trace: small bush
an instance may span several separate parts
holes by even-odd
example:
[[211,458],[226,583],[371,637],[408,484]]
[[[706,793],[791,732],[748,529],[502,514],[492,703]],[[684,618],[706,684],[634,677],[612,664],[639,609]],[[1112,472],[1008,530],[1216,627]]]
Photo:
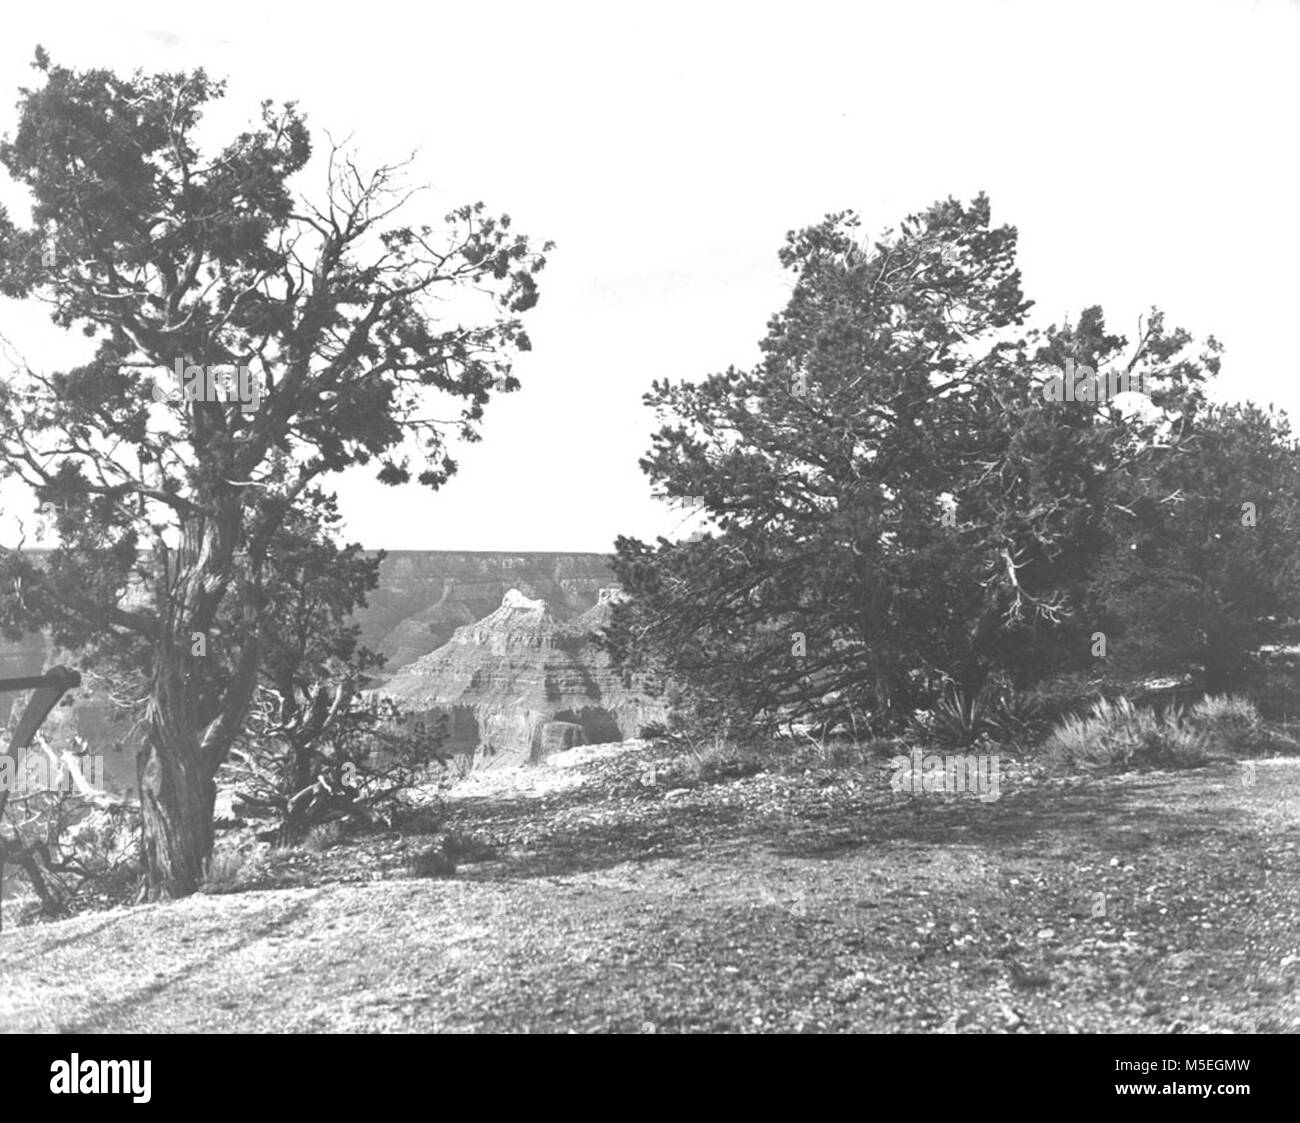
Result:
[[1205,762],[1213,742],[1210,734],[1187,719],[1181,712],[1171,709],[1161,716],[1151,709],[1135,707],[1126,697],[1113,702],[1106,699],[1096,702],[1087,716],[1069,716],[1056,727],[1043,746],[1048,763],[1062,771],[1098,771],[1145,767],[1192,767]]
[[443,852],[453,863],[460,864],[495,860],[499,855],[496,847],[484,840],[468,833],[449,830],[444,836],[442,843]]
[[741,746],[718,739],[708,745],[692,749],[685,768],[688,778],[704,783],[745,778],[765,770],[767,763],[760,751],[751,746]]
[[[13,791],[7,805],[7,832],[0,832],[6,848],[6,874],[15,870],[40,901],[40,913],[46,917],[63,916],[94,905],[125,903],[134,898],[141,870],[138,860],[140,812],[103,794],[93,800],[78,792],[58,787]],[[30,751],[44,753],[54,766],[64,763],[38,734]]]
[[779,770],[788,773],[804,772],[810,769],[840,769],[851,770],[870,766],[880,759],[895,756],[900,742],[892,738],[875,738],[864,741],[840,741],[818,742],[810,738],[805,743],[787,747],[778,753],[776,760]]
[[410,792],[432,781],[446,786],[449,760],[437,750],[445,733],[446,719],[438,719],[433,733],[409,725],[408,717],[391,698],[368,701],[358,696],[353,677],[335,684],[317,683],[286,695],[267,689],[259,691],[251,720],[251,734],[233,750],[218,779],[232,794],[242,814],[269,818],[275,825],[258,836],[281,846],[299,842],[316,826],[343,819],[360,829],[389,821]]
[[313,853],[321,853],[340,843],[343,839],[343,827],[337,820],[313,826],[305,835],[301,844],[303,849]]
[[1266,720],[1286,723],[1294,721],[1300,714],[1300,667],[1291,666],[1284,668],[1273,666],[1261,673],[1248,689],[1250,697]]
[[1212,738],[1218,751],[1253,751],[1263,747],[1270,741],[1262,717],[1253,702],[1241,696],[1217,696],[1204,698],[1191,709],[1189,719],[1196,727],[1203,730]]
[[660,771],[666,782],[692,784],[722,782],[745,778],[765,772],[777,774],[801,774],[811,769],[851,771],[871,767],[881,759],[896,755],[900,742],[893,738],[876,738],[860,741],[837,738],[817,740],[804,732],[801,737],[752,735],[741,743],[717,738],[710,743],[691,745],[677,761]]
[[263,874],[263,860],[260,854],[252,851],[232,849],[216,852],[209,858],[199,891],[206,894],[217,895],[241,892],[247,888]]
[[851,768],[864,766],[871,758],[872,752],[868,746],[850,743],[830,745],[827,755],[830,766],[838,768]]
[[404,803],[395,808],[391,820],[392,829],[407,834],[428,835],[437,833],[442,827],[445,814],[443,805],[439,802],[415,804]]
[[418,878],[429,878],[449,876],[455,873],[456,868],[454,860],[444,850],[440,844],[420,852],[413,856],[408,863],[408,872],[410,876]]

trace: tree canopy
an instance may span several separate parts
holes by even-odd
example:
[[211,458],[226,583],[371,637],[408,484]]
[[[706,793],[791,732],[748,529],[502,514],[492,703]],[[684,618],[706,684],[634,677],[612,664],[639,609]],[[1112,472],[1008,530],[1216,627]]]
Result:
[[[120,76],[105,70],[69,71],[38,50],[39,87],[22,91],[16,131],[0,145],[0,165],[31,195],[31,224],[0,215],[0,288],[8,296],[45,301],[55,324],[84,331],[94,351],[80,366],[47,372],[24,363],[0,381],[0,474],[28,485],[36,505],[56,512],[59,544],[42,566],[18,550],[0,550],[0,623],[9,635],[49,627],[60,643],[131,663],[144,679],[146,733],[141,760],[148,868],[159,892],[192,891],[211,845],[212,778],[244,721],[264,654],[263,625],[275,604],[277,541],[321,509],[312,495],[331,474],[371,465],[382,483],[440,487],[456,469],[449,440],[475,440],[491,394],[517,389],[512,357],[530,345],[520,317],[536,303],[545,250],[478,203],[457,208],[440,223],[401,224],[397,213],[416,204],[401,164],[364,170],[352,153],[332,144],[323,162],[324,190],[300,199],[293,180],[308,170],[313,148],[306,120],[295,105],[262,104],[258,122],[206,155],[197,140],[204,109],[226,90],[204,72]],[[251,394],[213,393],[212,371],[237,372]],[[182,395],[175,383],[189,370],[198,373]]]
[[[658,666],[717,712],[753,719],[894,717],[931,702],[945,686],[973,694],[995,679],[1021,687],[1094,659],[1094,632],[1115,625],[1119,594],[1102,579],[1132,542],[1134,495],[1165,504],[1223,416],[1206,408],[1205,383],[1218,372],[1220,345],[1211,337],[1200,347],[1153,309],[1132,341],[1110,331],[1099,308],[1086,308],[1074,324],[1032,330],[1015,258],[1016,230],[992,224],[988,198],[970,201],[942,200],[871,242],[860,241],[858,217],[847,211],[789,235],[780,256],[794,283],[787,305],[769,321],[761,363],[691,381],[658,380],[644,399],[663,422],[641,463],[658,495],[699,505],[712,531],[690,542],[618,540],[616,569],[633,599],[619,610],[609,643],[626,667]],[[1056,401],[1049,381],[1084,369],[1098,372],[1101,387],[1140,387],[1146,399],[1103,393]],[[1256,447],[1294,470],[1294,451],[1269,442],[1255,426]],[[1295,520],[1274,527],[1276,540],[1295,542]],[[1262,594],[1248,602],[1252,613],[1277,602]]]

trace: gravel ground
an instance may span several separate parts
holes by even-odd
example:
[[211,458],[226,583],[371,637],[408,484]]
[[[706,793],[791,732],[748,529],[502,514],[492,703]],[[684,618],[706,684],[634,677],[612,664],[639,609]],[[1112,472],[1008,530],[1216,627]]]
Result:
[[1053,781],[1004,762],[1001,799],[985,803],[966,795],[899,796],[890,790],[886,762],[703,782],[645,745],[574,749],[542,767],[475,778],[454,791],[448,825],[481,841],[487,860],[467,862],[448,878],[412,879],[406,865],[429,836],[371,835],[317,854],[283,850],[267,857],[258,877],[267,888],[101,912],[6,931],[0,939],[0,1028],[14,1031],[355,1031],[676,1032],[681,1031],[1294,1032],[1300,1025],[1300,759],[1259,760],[1249,785],[1239,763],[1224,761],[1189,771]]

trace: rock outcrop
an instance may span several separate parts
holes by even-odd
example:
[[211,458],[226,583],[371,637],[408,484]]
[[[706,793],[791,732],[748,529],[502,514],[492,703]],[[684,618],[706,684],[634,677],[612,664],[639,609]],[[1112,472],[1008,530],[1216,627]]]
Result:
[[[483,618],[499,606],[505,593],[512,588],[545,600],[560,621],[569,620],[596,605],[601,588],[610,586],[614,579],[607,555],[582,553],[518,553],[427,551],[390,551],[381,565],[379,585],[353,619],[361,627],[361,642],[389,658],[383,676],[388,676],[448,642],[456,628]],[[55,657],[45,636],[30,635],[17,642],[0,640],[0,677],[16,677],[40,673]],[[0,726],[7,719],[14,696],[0,693]],[[47,551],[32,551],[38,558]]]
[[[595,744],[635,737],[643,723],[662,719],[662,705],[639,690],[625,686],[606,653],[595,646],[592,633],[608,622],[614,596],[608,590],[591,609],[565,624],[557,620],[546,601],[510,589],[498,609],[481,620],[457,629],[448,644],[404,668],[379,691],[401,703],[415,721],[430,725],[441,716],[449,720],[444,751],[472,757],[475,768],[536,762],[566,735],[542,732],[547,725],[558,722],[578,726],[584,742]],[[577,743],[577,735],[571,731],[568,742]]]
[[612,585],[614,578],[607,555],[581,554],[404,551],[389,553],[381,565],[379,586],[370,596],[366,608],[356,614],[362,642],[389,658],[384,674],[391,675],[447,643],[457,628],[481,620],[500,606],[507,591],[514,589],[531,598],[544,600],[558,621],[568,621],[596,605],[600,588]]
[[[610,599],[614,578],[607,555],[582,553],[399,551],[388,553],[380,568],[379,585],[355,617],[364,644],[388,656],[384,676],[400,674],[407,666],[446,646],[458,630],[496,616],[511,589],[517,595],[506,616],[470,634],[484,637],[486,653],[501,664],[483,668],[486,675],[509,683],[511,653],[546,651],[554,666],[544,676],[574,706],[589,713],[581,723],[587,740],[620,739],[629,728],[635,736],[639,712],[596,653],[581,654],[585,632],[600,619],[590,615]],[[133,753],[124,747],[125,719],[85,686],[47,720],[46,732],[64,748],[76,734],[105,756],[113,790],[128,792],[135,788]],[[515,728],[516,720],[507,706],[483,703],[496,687],[486,683],[471,693],[458,721],[466,731],[480,708],[493,724],[461,737],[461,743],[479,743],[479,733],[490,733],[492,745],[511,743],[536,733],[534,726]],[[30,635],[17,642],[0,641],[0,678],[34,675],[60,660],[46,636]],[[0,729],[8,719],[16,695],[0,693]],[[424,693],[441,672],[421,677]],[[465,690],[448,688],[433,693],[460,695]],[[543,603],[543,609],[522,607],[524,601]],[[535,712],[557,712],[554,707],[537,705]]]
[[569,722],[553,721],[544,723],[540,729],[539,741],[540,755],[544,757],[585,744],[585,734],[580,724]]

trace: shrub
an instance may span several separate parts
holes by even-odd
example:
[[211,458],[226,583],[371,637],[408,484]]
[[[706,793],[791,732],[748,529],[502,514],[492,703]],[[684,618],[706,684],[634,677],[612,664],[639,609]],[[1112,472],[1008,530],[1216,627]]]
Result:
[[929,711],[922,711],[915,715],[910,723],[910,733],[914,740],[936,744],[945,748],[963,748],[972,746],[982,739],[1005,743],[1029,738],[1041,723],[1040,707],[1025,695],[1009,688],[989,687],[975,695],[952,687],[940,697]]
[[1253,702],[1241,696],[1216,696],[1202,699],[1190,711],[1189,719],[1196,727],[1205,731],[1214,741],[1219,751],[1249,751],[1261,748],[1267,744],[1269,739],[1262,717]]
[[864,744],[852,743],[839,743],[831,745],[827,754],[828,763],[833,767],[842,768],[852,768],[864,766],[880,756],[880,745],[884,743],[893,746],[893,742],[873,741]]
[[1284,667],[1271,666],[1264,670],[1250,686],[1249,695],[1265,719],[1285,723],[1293,722],[1300,714],[1300,666],[1292,665]]
[[766,718],[740,712],[722,701],[695,688],[694,684],[675,683],[652,695],[658,698],[663,715],[660,719],[641,724],[638,728],[638,738],[675,750],[689,751],[692,755],[707,754],[720,742],[734,742],[741,738],[766,738],[776,726],[770,715]]
[[442,851],[452,863],[469,863],[495,860],[499,855],[497,848],[490,843],[474,835],[457,831],[448,831],[442,840]]
[[1205,761],[1212,742],[1210,733],[1188,721],[1181,711],[1171,709],[1161,716],[1151,709],[1135,707],[1127,698],[1122,697],[1113,702],[1105,698],[1095,703],[1087,716],[1072,715],[1064,719],[1049,736],[1043,748],[1049,764],[1063,771],[1097,771],[1138,767],[1192,767]]
[[710,742],[690,745],[680,759],[662,771],[668,782],[712,783],[745,778],[761,773],[798,774],[812,769],[849,771],[873,766],[877,761],[898,754],[900,741],[886,737],[857,740],[837,737],[817,739],[805,732],[798,736],[752,734],[743,741],[726,740],[719,737]]
[[686,770],[688,778],[704,783],[743,778],[754,775],[765,770],[767,763],[758,749],[752,746],[741,746],[717,738],[710,744],[697,748],[691,748]]
[[288,704],[284,697],[268,689],[261,691],[251,724],[253,733],[233,750],[220,779],[234,789],[241,813],[269,817],[274,825],[258,837],[286,846],[304,838],[315,826],[340,821],[359,829],[391,821],[409,801],[413,789],[449,781],[448,759],[437,751],[446,725],[442,721],[432,734],[407,728],[399,707],[389,699],[362,700],[354,694],[354,684],[348,679],[331,690],[319,684],[308,693],[308,701]]
[[[6,825],[12,833],[0,832],[0,843],[4,848],[7,871],[16,869],[40,901],[40,913],[47,917],[66,915],[97,900],[103,903],[124,903],[134,896],[141,869],[138,861],[140,813],[121,800],[103,793],[89,794],[60,787],[15,790],[7,803]],[[28,752],[45,754],[54,768],[60,765],[60,758],[38,734]]]
[[413,856],[408,863],[408,872],[411,877],[428,878],[449,876],[455,873],[456,866],[452,858],[448,855],[440,844],[420,852]]
[[898,739],[883,737],[864,740],[816,740],[809,737],[803,742],[784,746],[776,750],[776,764],[781,772],[802,772],[811,768],[826,769],[852,769],[868,767],[880,759],[897,755],[899,743]]
[[336,820],[316,825],[308,830],[302,842],[303,849],[315,853],[321,853],[340,843],[343,838],[343,831],[342,824]]
[[415,803],[403,802],[394,807],[391,817],[391,828],[405,834],[435,834],[441,829],[445,814],[444,808],[440,800],[435,803]]
[[263,874],[263,859],[261,854],[250,850],[231,849],[216,852],[208,859],[199,892],[213,895],[236,893],[246,889]]

